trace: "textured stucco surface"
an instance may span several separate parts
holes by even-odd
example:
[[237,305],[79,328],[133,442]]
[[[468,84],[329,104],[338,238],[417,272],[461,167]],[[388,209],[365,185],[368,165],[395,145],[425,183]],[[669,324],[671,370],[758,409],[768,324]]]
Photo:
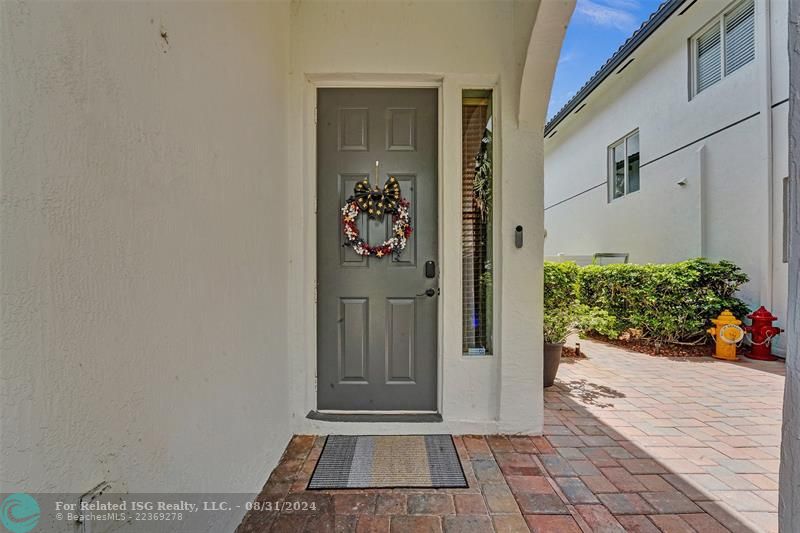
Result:
[[791,246],[789,265],[789,314],[787,328],[786,380],[784,398],[784,416],[779,491],[779,505],[780,531],[800,531],[800,358],[800,271],[800,198],[800,155],[798,151],[800,147],[800,0],[791,0],[789,18],[790,92],[789,137],[789,169],[792,211],[790,220]]
[[0,301],[2,308],[0,359],[0,491],[86,491],[105,479],[117,491],[258,491],[288,438],[286,331],[286,115],[289,4],[285,3],[1,3],[2,66],[1,99]]

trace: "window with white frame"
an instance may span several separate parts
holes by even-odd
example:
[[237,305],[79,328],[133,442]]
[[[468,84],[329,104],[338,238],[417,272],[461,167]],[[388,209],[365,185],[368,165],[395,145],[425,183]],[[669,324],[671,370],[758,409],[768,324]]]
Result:
[[608,147],[608,176],[609,202],[639,190],[640,186],[640,173],[639,134],[638,130]]
[[690,41],[692,62],[692,96],[696,95],[728,76],[755,59],[755,9],[754,0],[746,0],[725,11],[708,24]]

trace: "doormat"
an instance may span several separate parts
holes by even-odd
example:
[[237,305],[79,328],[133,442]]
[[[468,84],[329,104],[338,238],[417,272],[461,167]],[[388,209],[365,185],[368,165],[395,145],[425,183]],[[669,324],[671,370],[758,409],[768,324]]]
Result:
[[396,488],[464,488],[468,487],[460,461],[451,435],[356,436],[331,435],[327,437],[324,447],[308,485],[308,489]]

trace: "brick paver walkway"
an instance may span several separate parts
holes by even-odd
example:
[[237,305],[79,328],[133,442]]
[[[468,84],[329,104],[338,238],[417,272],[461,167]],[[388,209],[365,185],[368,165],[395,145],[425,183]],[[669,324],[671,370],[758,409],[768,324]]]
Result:
[[545,392],[546,416],[544,436],[463,436],[454,438],[470,487],[466,489],[424,489],[305,491],[325,437],[295,435],[257,500],[268,506],[283,505],[283,511],[250,512],[239,527],[238,532],[455,532],[590,532],[777,531],[777,478],[783,363],[728,363],[709,359],[687,360],[655,358],[588,341],[582,343],[590,358],[562,364],[556,385]]
[[[583,350],[590,357],[560,367],[558,384],[545,392],[549,420],[544,432],[601,433],[619,440],[635,459],[618,459],[629,473],[655,474],[680,488],[712,514],[721,512],[756,531],[777,531],[777,495],[782,402],[784,382],[784,364],[780,362],[762,362],[745,359],[741,362],[731,363],[708,358],[663,358],[644,356],[601,343],[583,341]],[[636,472],[642,460],[655,470]]]

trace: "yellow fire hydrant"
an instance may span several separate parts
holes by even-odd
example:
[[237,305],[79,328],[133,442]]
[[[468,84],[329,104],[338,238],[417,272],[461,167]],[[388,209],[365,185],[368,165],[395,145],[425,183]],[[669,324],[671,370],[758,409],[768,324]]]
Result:
[[738,359],[736,352],[737,344],[744,338],[744,332],[740,325],[742,321],[737,319],[729,310],[725,310],[715,319],[710,320],[715,325],[706,331],[715,339],[716,347],[714,357],[721,359],[734,361]]

